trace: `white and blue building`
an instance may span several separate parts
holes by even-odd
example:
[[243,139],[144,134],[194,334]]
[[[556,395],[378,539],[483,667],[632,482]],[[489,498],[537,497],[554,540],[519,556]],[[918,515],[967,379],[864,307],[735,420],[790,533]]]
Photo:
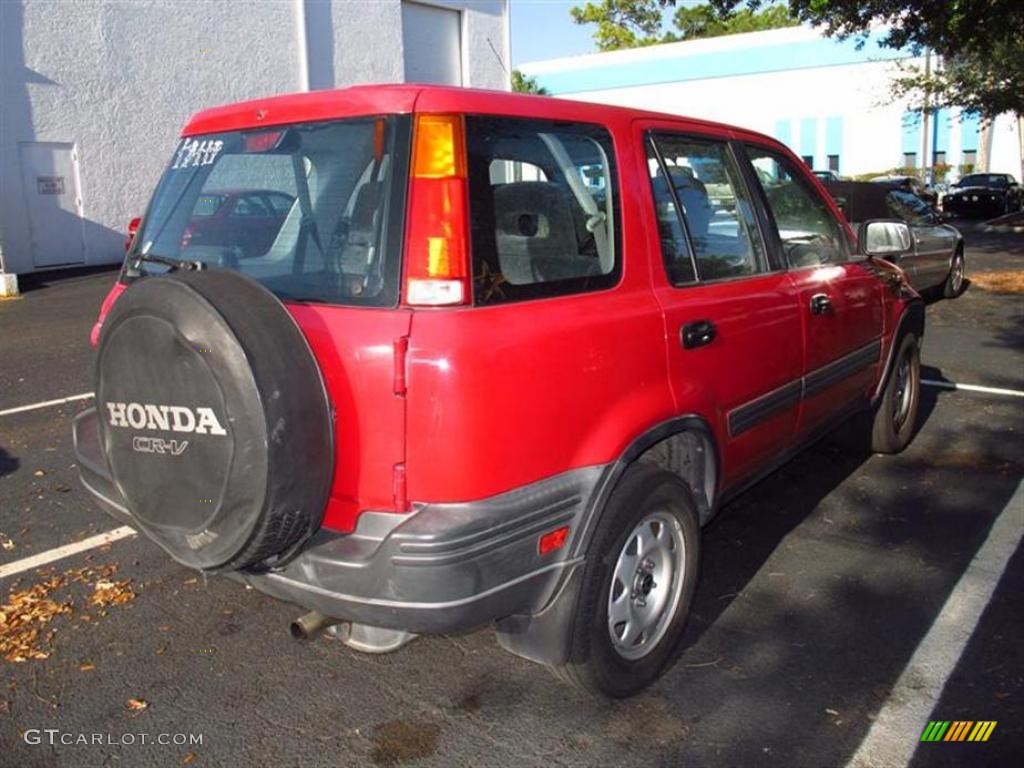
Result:
[[[555,96],[655,110],[734,124],[769,134],[784,142],[816,169],[829,169],[851,176],[895,169],[950,165],[952,179],[963,165],[977,166],[982,154],[983,133],[978,118],[961,114],[956,110],[940,109],[926,127],[908,104],[891,101],[890,86],[902,63],[924,63],[907,53],[879,47],[877,31],[860,46],[856,40],[836,41],[811,28],[795,27],[528,63],[519,67]],[[1019,179],[1021,172],[1021,148],[1015,116],[1003,115],[988,130],[989,171],[1013,173]]]

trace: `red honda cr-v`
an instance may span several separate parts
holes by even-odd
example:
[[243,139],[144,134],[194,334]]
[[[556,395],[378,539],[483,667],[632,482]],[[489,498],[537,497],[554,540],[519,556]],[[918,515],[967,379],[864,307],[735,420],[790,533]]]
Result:
[[[495,622],[504,648],[559,668],[576,684],[617,697],[635,692],[661,674],[678,644],[697,584],[701,526],[734,496],[838,423],[862,411],[874,450],[899,451],[912,436],[918,399],[923,307],[896,267],[876,258],[911,248],[905,224],[880,221],[863,224],[859,243],[813,176],[782,144],[749,131],[680,117],[537,97],[413,85],[357,88],[274,98],[207,110],[190,120],[160,182],[98,322],[97,406],[77,417],[75,435],[83,482],[105,510],[137,528],[185,566],[230,575],[313,611],[294,626],[298,633],[329,625],[352,646],[373,651],[396,649],[416,633],[447,632]],[[242,188],[287,201],[256,253],[243,216],[225,220],[214,243],[184,236],[211,191]]]

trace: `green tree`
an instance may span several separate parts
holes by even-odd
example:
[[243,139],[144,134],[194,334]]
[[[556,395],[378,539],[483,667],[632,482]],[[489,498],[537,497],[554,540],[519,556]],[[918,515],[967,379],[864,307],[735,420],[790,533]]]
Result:
[[673,17],[674,31],[663,31],[663,15],[665,7],[674,4],[671,0],[598,0],[570,10],[572,17],[577,24],[595,24],[594,41],[601,52],[692,39],[705,38],[798,25],[800,21],[790,14],[785,5],[769,4],[762,8],[739,8],[722,12],[710,3],[678,8]]
[[539,84],[536,78],[525,74],[518,69],[514,69],[511,74],[511,83],[513,92],[540,95],[549,95],[548,90]]
[[679,33],[680,39],[706,38],[787,27],[799,25],[800,21],[783,5],[771,5],[762,9],[742,8],[724,14],[719,12],[710,3],[688,7],[679,7],[674,14],[674,24]]
[[597,0],[569,10],[572,18],[576,24],[595,24],[594,41],[599,51],[606,51],[638,47],[667,41],[666,36],[661,33],[662,15],[662,4],[657,0]]

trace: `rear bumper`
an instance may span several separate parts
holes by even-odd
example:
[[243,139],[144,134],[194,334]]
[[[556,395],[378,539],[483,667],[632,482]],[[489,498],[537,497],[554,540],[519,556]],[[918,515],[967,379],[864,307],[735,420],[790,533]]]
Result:
[[[589,467],[572,471],[474,503],[417,504],[409,515],[363,512],[354,533],[344,535],[322,530],[307,542],[302,552],[281,569],[259,574],[238,572],[231,575],[270,595],[338,619],[417,633],[436,633],[469,629],[512,614],[534,613],[546,606],[572,568],[582,561],[577,541],[595,493],[609,467]],[[136,523],[110,476],[101,448],[95,408],[75,418],[74,438],[82,482],[102,509],[130,526]],[[561,549],[541,557],[537,539],[544,533],[564,525],[570,526],[570,537]]]

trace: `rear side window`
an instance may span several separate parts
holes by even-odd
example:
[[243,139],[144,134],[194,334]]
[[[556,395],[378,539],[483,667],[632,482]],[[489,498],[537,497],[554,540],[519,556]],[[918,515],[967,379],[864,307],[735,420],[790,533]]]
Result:
[[163,176],[127,260],[130,268],[153,274],[167,267],[136,258],[143,254],[199,262],[248,274],[284,300],[375,306],[397,305],[409,128],[408,117],[371,117],[283,126],[255,131],[226,132],[183,139]]
[[651,136],[648,146],[648,162],[667,275],[673,285],[682,285],[697,280],[712,280],[751,276],[765,271],[765,249],[757,227],[753,209],[739,170],[725,142],[699,139],[667,134]]
[[621,272],[617,187],[612,142],[608,132],[596,126],[468,115],[466,119],[474,291],[475,304],[491,304],[599,290],[615,285]]
[[756,146],[747,146],[747,152],[767,200],[769,211],[776,225],[785,256],[790,266],[798,268],[845,261],[848,257],[845,238],[839,225],[825,201],[794,167],[789,159],[778,153]]

